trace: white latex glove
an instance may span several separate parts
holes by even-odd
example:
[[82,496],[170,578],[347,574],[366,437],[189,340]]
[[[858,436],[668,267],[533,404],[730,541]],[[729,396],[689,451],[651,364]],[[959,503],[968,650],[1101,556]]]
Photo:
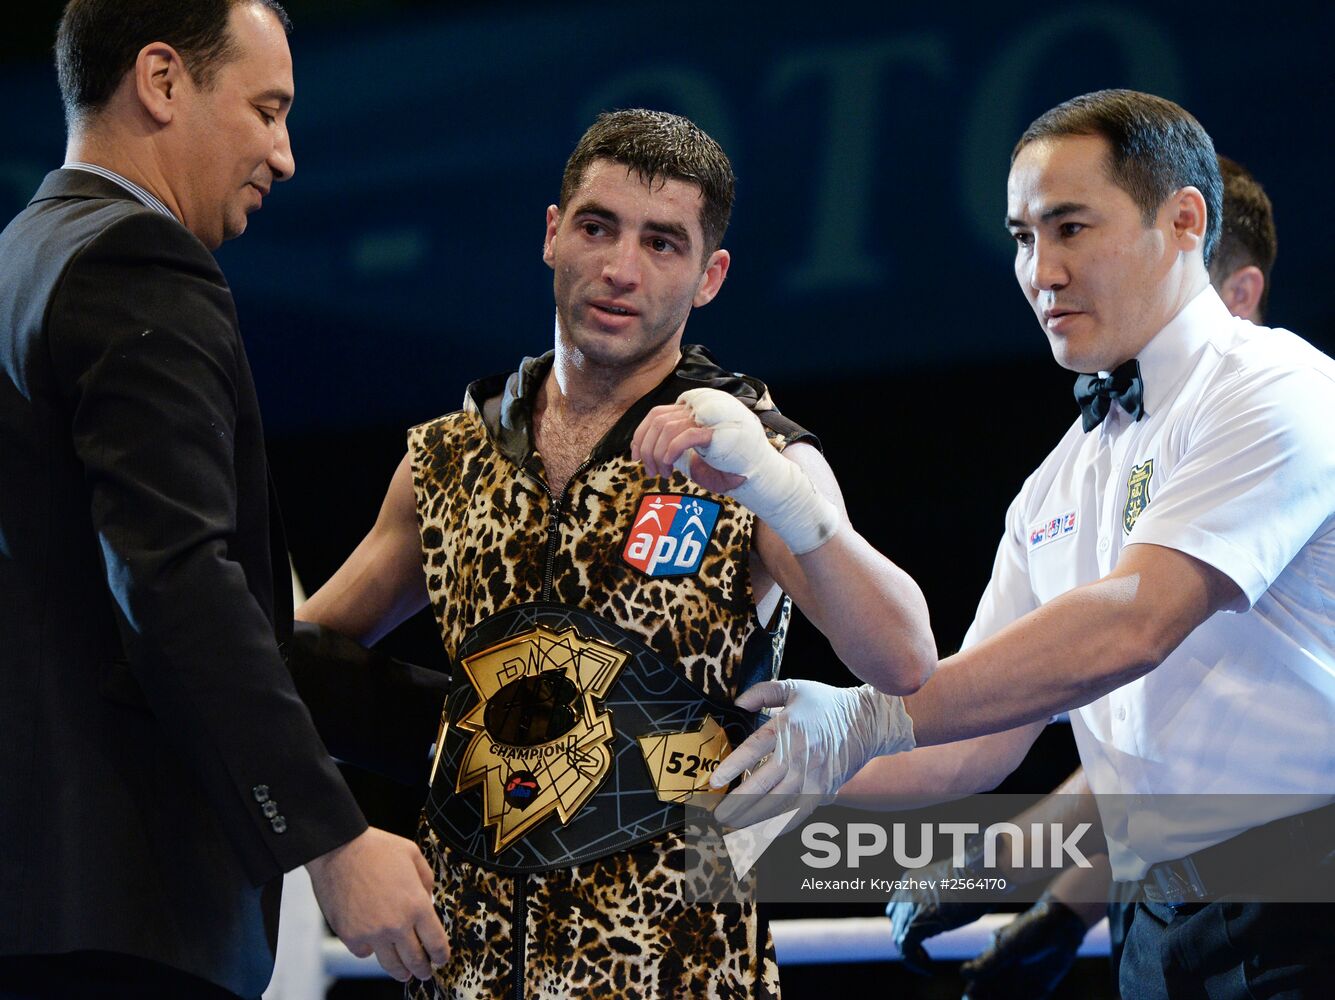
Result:
[[[683,392],[676,401],[688,408],[699,426],[713,430],[709,444],[695,447],[694,452],[716,470],[746,477],[744,483],[725,492],[765,521],[796,556],[811,551],[830,539],[837,531],[841,520],[837,508],[819,491],[803,470],[772,447],[757,416],[735,397],[716,389],[698,388]],[[690,448],[676,460],[676,469],[690,476]]]
[[771,718],[719,764],[711,778],[711,786],[721,789],[745,771],[754,768],[768,754],[770,758],[721,801],[714,814],[723,823],[742,827],[797,805],[805,812],[832,800],[840,787],[872,758],[914,748],[913,724],[900,697],[883,693],[869,686],[836,687],[809,680],[788,679],[760,682],[737,698],[737,705],[748,710],[779,709]]

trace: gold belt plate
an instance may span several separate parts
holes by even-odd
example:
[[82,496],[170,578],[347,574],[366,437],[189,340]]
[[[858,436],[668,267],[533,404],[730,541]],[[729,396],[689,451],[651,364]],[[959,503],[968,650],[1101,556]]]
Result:
[[607,777],[611,768],[612,714],[594,703],[608,695],[629,655],[606,642],[582,637],[573,626],[557,632],[540,625],[463,659],[461,666],[480,700],[457,724],[473,734],[461,760],[456,792],[482,785],[484,824],[494,829],[494,852],[498,853],[553,814],[567,824]]
[[638,741],[660,800],[673,803],[685,802],[694,795],[704,792],[722,793],[709,788],[709,779],[720,762],[730,753],[732,748],[723,729],[712,716],[707,716],[699,727],[691,731],[638,737]]

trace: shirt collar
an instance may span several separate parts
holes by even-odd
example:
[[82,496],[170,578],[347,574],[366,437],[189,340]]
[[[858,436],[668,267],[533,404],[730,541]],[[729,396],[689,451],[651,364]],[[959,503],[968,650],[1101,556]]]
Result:
[[177,219],[161,200],[145,189],[119,174],[102,166],[77,161],[63,163],[63,169],[79,170],[95,174],[120,186],[147,207],[172,219]]
[[1157,416],[1165,401],[1194,366],[1198,353],[1210,341],[1212,332],[1231,319],[1231,315],[1212,286],[1206,285],[1137,355],[1144,384],[1143,407],[1147,416]]

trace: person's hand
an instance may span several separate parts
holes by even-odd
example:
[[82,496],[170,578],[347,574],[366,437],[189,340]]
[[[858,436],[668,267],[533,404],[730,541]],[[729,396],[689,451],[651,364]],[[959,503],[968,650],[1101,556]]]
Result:
[[996,901],[965,901],[943,900],[939,887],[943,878],[981,876],[982,836],[975,835],[966,839],[964,866],[955,868],[949,858],[918,869],[905,871],[900,877],[900,881],[917,883],[914,888],[903,888],[895,890],[886,908],[886,914],[890,921],[892,938],[899,949],[904,966],[921,975],[933,974],[932,959],[923,945],[924,940],[950,930],[970,924],[998,907]]
[[822,494],[804,471],[773,448],[757,416],[735,397],[716,389],[700,388],[681,393],[676,404],[651,409],[632,437],[632,458],[642,462],[649,477],[669,476],[675,467],[708,490],[733,497],[761,518],[797,556],[823,545],[837,532],[842,518],[834,504]]
[[912,748],[914,744],[912,724],[900,698],[879,692],[868,685],[846,688],[805,680],[787,679],[761,682],[737,697],[737,706],[753,711],[771,707],[781,709],[719,764],[710,780],[713,788],[724,788],[745,770],[756,770],[720,802],[713,815],[722,823],[740,828],[785,810],[797,794],[804,797],[797,804],[804,813],[833,798],[838,789],[871,758]]
[[992,945],[976,958],[962,965],[960,970],[966,981],[965,1000],[990,1000],[994,998],[1024,997],[1039,1000],[1049,996],[1073,963],[1087,929],[1084,921],[1074,910],[1045,893],[1032,907],[995,933]]
[[449,949],[444,929],[432,903],[433,872],[413,841],[370,827],[358,837],[307,863],[318,903],[332,929],[355,956],[363,958],[374,953],[380,965],[393,978],[404,983],[410,978],[431,979],[432,969],[448,961]]
[[[631,459],[642,462],[649,477],[667,477],[676,469],[712,492],[726,494],[744,484],[746,476],[723,471],[706,461],[700,454],[700,449],[707,450],[714,436],[714,428],[699,424],[691,407],[681,400],[686,397],[684,392],[677,403],[655,406],[646,414],[632,437]],[[758,419],[748,412],[747,416],[760,427]]]

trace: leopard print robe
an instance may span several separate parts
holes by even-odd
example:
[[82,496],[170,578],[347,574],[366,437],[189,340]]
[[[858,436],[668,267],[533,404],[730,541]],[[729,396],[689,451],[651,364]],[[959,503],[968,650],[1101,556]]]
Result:
[[[743,689],[777,670],[788,606],[786,597],[768,633],[753,611],[749,562],[754,515],[730,499],[707,493],[681,475],[650,481],[629,455],[630,435],[651,406],[674,401],[684,389],[707,385],[733,393],[759,414],[775,447],[812,437],[773,410],[763,383],[721,371],[703,348],[687,347],[676,371],[628,410],[574,475],[560,498],[548,490],[530,432],[533,397],[550,367],[552,355],[526,360],[519,372],[471,385],[463,409],[410,430],[409,441],[428,592],[450,660],[471,626],[515,604],[543,600],[573,605],[616,622],[643,640],[714,700],[731,702]],[[419,840],[436,874],[435,901],[451,940],[451,958],[431,982],[410,984],[408,995],[418,998],[775,998],[780,991],[772,941],[752,902],[703,904],[683,900],[685,839],[674,831],[601,859],[546,873],[517,876],[488,870],[455,855],[422,819]],[[663,492],[706,496],[724,504],[699,570],[692,576],[651,578],[621,559],[628,529],[643,494]]]

